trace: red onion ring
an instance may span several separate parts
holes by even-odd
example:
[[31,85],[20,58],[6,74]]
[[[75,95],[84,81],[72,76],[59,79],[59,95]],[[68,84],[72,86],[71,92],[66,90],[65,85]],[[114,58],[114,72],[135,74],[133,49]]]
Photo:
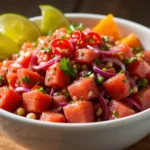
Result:
[[93,69],[96,73],[101,75],[105,77],[112,77],[116,75],[115,73],[111,73],[103,71],[94,64],[93,65]]
[[138,104],[135,100],[131,98],[127,98],[126,100],[125,98],[125,102],[127,102],[131,104],[137,108],[141,111],[144,109],[141,107],[142,106]]
[[87,45],[87,48],[94,50],[98,53],[101,54],[107,55],[114,54],[118,52],[118,50],[115,50],[117,49],[107,51],[101,50],[97,48],[95,48],[89,45]]
[[102,61],[108,61],[114,63],[119,66],[120,66],[125,73],[126,70],[125,65],[119,60],[115,58],[103,58]]
[[50,92],[50,96],[53,96],[55,92],[55,88],[53,87],[52,87]]
[[22,87],[18,87],[14,89],[16,92],[27,92],[31,91],[31,89]]
[[50,66],[59,61],[61,57],[62,56],[56,56],[56,57],[52,59],[44,64],[37,66],[33,66],[34,69],[37,70],[41,69],[45,67]]

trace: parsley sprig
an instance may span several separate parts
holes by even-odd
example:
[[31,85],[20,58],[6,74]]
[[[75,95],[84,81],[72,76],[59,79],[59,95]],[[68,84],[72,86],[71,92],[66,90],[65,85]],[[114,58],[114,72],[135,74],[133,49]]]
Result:
[[75,76],[75,71],[71,63],[69,58],[65,58],[65,57],[61,59],[60,62],[60,69],[64,71],[64,73],[73,77]]

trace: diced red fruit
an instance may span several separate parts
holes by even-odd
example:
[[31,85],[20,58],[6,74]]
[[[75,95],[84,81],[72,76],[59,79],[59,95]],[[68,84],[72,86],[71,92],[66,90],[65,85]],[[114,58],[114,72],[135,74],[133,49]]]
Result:
[[150,64],[150,51],[144,51],[143,55],[144,53],[144,58],[143,58],[145,61],[146,62],[149,64]]
[[66,118],[69,123],[85,123],[92,122],[94,121],[94,117],[93,108],[92,102],[88,101],[77,101],[71,104],[66,105],[68,106],[63,107],[64,113]]
[[114,49],[117,49],[117,53],[113,55],[117,58],[119,58],[119,55],[123,56],[124,60],[125,58],[129,58],[134,57],[134,55],[131,50],[129,46],[125,44],[120,44],[116,46],[115,45]]
[[61,38],[66,35],[66,28],[59,28],[61,29],[57,29],[52,35],[51,37],[50,35],[50,40],[53,40],[57,38]]
[[115,75],[116,72],[114,68],[110,68],[105,71],[109,73],[114,73]]
[[146,77],[146,76],[150,71],[150,67],[148,63],[146,63],[143,59],[139,59],[137,60],[136,60],[129,64],[128,69],[129,73],[133,76],[135,76],[141,79]]
[[41,113],[49,108],[51,104],[52,98],[50,95],[42,93],[42,92],[38,90],[34,90],[26,93],[23,93],[23,105],[26,111],[29,112]]
[[16,92],[12,89],[10,89],[6,87],[1,87],[0,90],[0,108],[1,108],[8,111],[12,112],[13,111],[20,105],[21,101],[21,96]]
[[125,74],[120,73],[111,78],[105,81],[104,84],[103,84],[106,89],[110,95],[113,99],[117,99],[119,100],[125,98],[130,95],[130,85],[128,80],[125,75]]
[[24,68],[28,68],[29,66],[30,60],[32,55],[32,51],[29,51],[25,52],[18,57],[14,62],[12,65],[11,70],[15,71],[15,70],[19,69],[16,67],[19,63],[20,66]]
[[71,43],[66,39],[56,39],[52,41],[51,44],[53,53],[56,54],[63,56],[67,56],[66,57],[70,56],[73,50]]
[[138,92],[132,96],[134,99],[135,100],[141,105],[144,110],[150,108],[150,88],[146,89],[144,89]]
[[99,34],[98,34],[94,32],[91,32],[87,33],[86,37],[86,41],[88,45],[94,46],[99,44],[103,41],[102,40]]
[[40,118],[41,121],[55,122],[60,123],[64,123],[66,119],[65,118],[63,114],[50,111],[46,111],[44,112],[43,112]]
[[95,51],[90,49],[78,49],[77,51],[76,49],[75,56],[75,61],[80,63],[91,64],[93,64],[91,63],[95,60],[93,59],[99,58],[100,55],[98,55],[100,54]]
[[53,96],[53,103],[55,107],[61,106],[60,105],[60,103],[67,103],[68,101],[64,95],[55,95],[57,96]]
[[23,51],[27,51],[32,49],[33,45],[33,43],[29,42],[25,42],[21,48]]
[[44,77],[43,77],[36,72],[34,72],[30,70],[23,68],[19,69],[17,71],[17,76],[19,80],[21,86],[27,88],[32,88],[35,84],[44,85]]
[[54,55],[52,52],[43,52],[41,49],[37,54],[37,61],[38,65],[40,65],[50,60],[51,60]]
[[68,86],[68,90],[72,98],[74,99],[75,96],[77,100],[88,100],[98,97],[98,87],[97,87],[94,79],[89,77],[76,81],[70,85]]
[[56,86],[61,88],[65,87],[69,84],[70,80],[70,77],[64,73],[65,72],[61,70],[60,67],[59,63],[55,63],[54,65],[50,66],[46,72],[45,83],[46,86]]
[[13,72],[9,71],[6,76],[8,84],[9,84],[9,87],[15,88],[16,87],[16,83],[18,78],[17,79],[17,74]]
[[111,100],[108,107],[108,119],[111,120],[121,118],[135,114],[135,111],[131,109],[131,108],[117,100]]

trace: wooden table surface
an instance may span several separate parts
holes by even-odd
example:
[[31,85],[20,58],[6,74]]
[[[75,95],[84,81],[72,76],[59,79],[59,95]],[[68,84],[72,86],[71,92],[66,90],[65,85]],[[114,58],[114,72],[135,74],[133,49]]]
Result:
[[[6,13],[11,12],[18,13],[24,15],[28,17],[36,16],[40,15],[40,10],[38,9],[38,5],[41,4],[50,4],[55,6],[62,10],[64,12],[78,12],[91,13],[104,14],[113,13],[116,17],[120,17],[122,18],[131,20],[142,24],[148,27],[150,27],[150,19],[147,17],[150,11],[149,7],[150,5],[150,0],[23,0],[0,0],[0,13]],[[5,137],[1,135],[0,136],[0,150],[24,150],[26,149],[20,147],[10,140]],[[130,148],[126,149],[129,150],[150,150],[150,135],[135,145]]]

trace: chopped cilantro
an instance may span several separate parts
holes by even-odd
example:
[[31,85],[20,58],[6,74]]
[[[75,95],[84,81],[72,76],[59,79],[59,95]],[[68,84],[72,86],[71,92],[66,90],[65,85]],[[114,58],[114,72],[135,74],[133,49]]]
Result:
[[39,91],[43,93],[47,93],[46,92],[43,88],[44,87],[42,87],[38,88]]
[[95,58],[94,61],[98,66],[100,63],[100,59],[99,58]]
[[73,77],[75,76],[75,71],[71,63],[69,58],[62,58],[60,61],[60,69],[64,71],[64,73]]
[[67,93],[65,93],[65,97],[68,98],[70,97],[70,95],[67,91]]
[[0,83],[3,83],[4,81],[4,77],[2,76],[0,76]]
[[141,53],[137,53],[136,56],[141,58],[145,56],[144,55],[143,52],[139,52]]
[[50,53],[52,51],[50,47],[44,48],[45,47],[41,47],[40,51],[41,50],[44,52]]
[[27,83],[31,83],[32,81],[29,76],[24,76],[23,78],[22,76],[22,81]]
[[126,83],[126,80],[122,80],[123,83]]
[[148,84],[148,80],[146,79],[142,79],[144,80],[140,80],[138,83],[138,86],[143,88],[144,87]]
[[138,52],[140,52],[144,50],[140,47],[136,47],[132,49],[134,50],[133,51],[137,53]]
[[125,72],[122,68],[119,73],[124,73]]
[[103,35],[102,40],[107,43],[108,41],[109,43],[110,37],[108,36],[104,36]]
[[113,111],[113,115],[117,118],[119,117],[119,114],[115,111]]
[[131,57],[133,58],[128,59],[130,58],[125,58],[125,63],[128,64],[132,63],[132,62],[137,60],[137,58],[135,57]]
[[102,84],[104,80],[104,77],[103,76],[99,76],[98,78],[97,76],[97,82],[98,84]]
[[69,34],[73,34],[71,33],[75,30],[78,30],[83,31],[85,28],[81,22],[80,24],[76,24],[75,26],[75,24],[71,24],[67,29],[67,33]]
[[111,45],[107,43],[105,44],[100,48],[103,50],[109,50]]

